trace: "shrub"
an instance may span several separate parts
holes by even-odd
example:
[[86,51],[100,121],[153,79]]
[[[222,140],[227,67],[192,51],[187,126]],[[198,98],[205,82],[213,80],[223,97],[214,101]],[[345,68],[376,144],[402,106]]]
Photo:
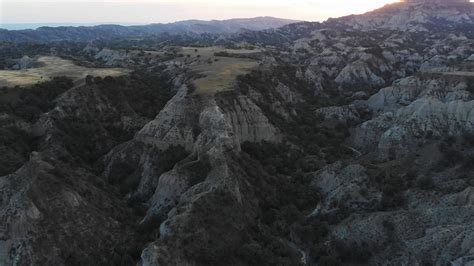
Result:
[[342,264],[340,260],[336,257],[328,256],[322,256],[319,260],[319,265],[324,266],[338,266]]
[[187,85],[188,89],[187,91],[187,95],[192,95],[197,89],[196,85],[192,84],[194,83],[189,82]]
[[350,243],[349,245],[340,243],[337,243],[336,246],[337,251],[340,257],[342,262],[349,263],[354,263],[363,264],[368,262],[372,255],[368,246],[366,243],[359,244],[355,243]]
[[19,92],[18,98],[8,104],[0,103],[0,109],[5,110],[26,120],[32,122],[36,121],[42,113],[49,111],[54,108],[55,105],[54,100],[61,94],[70,89],[73,85],[72,80],[64,77],[57,77],[49,81],[37,84],[29,89],[22,89],[18,88]]
[[454,166],[462,162],[464,158],[462,153],[460,151],[453,149],[449,149],[445,152],[444,157],[444,161],[446,166]]
[[29,156],[32,151],[36,149],[37,143],[37,139],[26,132],[14,127],[5,127],[0,129],[0,177],[11,173],[18,169],[23,163],[27,161]]
[[382,202],[381,200],[382,208],[383,210],[387,210],[403,206],[406,202],[406,199],[404,195],[400,193],[394,194],[388,194],[384,193],[382,196]]
[[160,155],[158,164],[162,170],[162,172],[166,172],[171,170],[175,165],[177,163],[181,161],[186,158],[189,154],[184,148],[184,147],[178,145],[175,145],[168,147],[168,149],[162,152]]
[[271,166],[275,168],[276,173],[288,175],[295,173],[298,168],[297,165],[299,161],[303,156],[303,153],[295,149],[291,149],[289,145],[283,144],[276,144],[264,141],[260,143],[256,143],[246,142],[241,145],[243,151],[247,153],[261,163],[265,167]]
[[464,136],[464,140],[466,144],[467,145],[471,147],[473,147],[474,145],[474,133],[466,133]]
[[429,176],[422,176],[424,177],[420,177],[417,181],[416,186],[421,189],[425,190],[429,190],[434,188],[434,183],[433,179]]
[[207,176],[212,169],[209,159],[207,156],[203,156],[197,161],[186,164],[184,168],[185,169],[192,175],[188,181],[189,185],[193,186],[202,182],[207,178]]
[[400,207],[404,205],[406,200],[404,195],[404,191],[411,185],[413,180],[409,178],[408,174],[403,176],[396,174],[391,174],[387,172],[382,173],[375,177],[375,181],[380,184],[382,192],[382,197],[381,206],[382,210],[387,210]]
[[311,253],[316,253],[317,265],[342,265],[367,264],[372,256],[372,254],[367,244],[363,243],[359,244],[354,242],[352,243],[346,243],[341,241],[335,240],[337,241],[332,241],[329,245],[319,246],[314,249]]
[[463,169],[470,170],[474,169],[474,155],[467,155],[469,156],[465,156],[463,163]]
[[304,243],[319,243],[328,235],[329,231],[329,226],[327,222],[319,220],[313,221],[310,220],[294,226],[293,230]]

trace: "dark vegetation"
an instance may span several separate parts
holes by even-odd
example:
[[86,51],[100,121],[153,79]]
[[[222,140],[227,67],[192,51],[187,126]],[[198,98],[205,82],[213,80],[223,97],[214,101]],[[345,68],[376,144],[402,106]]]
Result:
[[[80,220],[79,224],[102,221],[100,217],[113,217],[115,223],[119,222],[121,231],[130,241],[126,243],[112,243],[114,239],[104,235],[104,247],[97,248],[98,243],[91,232],[103,229],[94,223],[92,230],[86,233],[91,239],[90,247],[65,250],[61,256],[69,265],[92,265],[94,261],[98,264],[131,265],[136,263],[146,243],[152,240],[150,232],[139,230],[135,223],[144,210],[131,205],[126,211],[121,200],[117,200],[116,205],[107,205],[100,200],[114,198],[120,198],[137,187],[138,183],[132,178],[134,169],[129,165],[122,165],[123,174],[127,177],[119,183],[107,184],[99,175],[103,171],[101,158],[115,146],[128,140],[148,121],[155,117],[173,95],[167,78],[160,69],[149,69],[135,72],[126,77],[87,78],[86,86],[73,88],[73,82],[67,78],[58,78],[26,88],[2,88],[0,95],[0,176],[12,173],[29,160],[31,152],[38,151],[44,155],[55,154],[54,169],[51,174],[37,182],[52,182],[44,185],[49,193],[59,193],[69,186],[73,187],[85,201],[89,200],[95,203],[73,211],[86,220],[61,217],[61,223],[68,219]],[[189,155],[182,147],[173,146],[159,155],[159,165],[162,171],[169,171],[178,162]],[[48,139],[42,136],[43,132],[33,131],[31,127],[47,112],[51,127],[47,127]],[[73,97],[74,102],[61,105],[62,113],[50,112],[58,106],[58,100],[60,96]],[[134,123],[127,125],[121,122],[123,116],[132,117]],[[48,231],[54,237],[60,235],[57,228]],[[88,213],[84,214],[84,208],[92,208],[101,215],[95,216],[94,212],[87,209]],[[47,221],[66,214],[53,214]],[[88,254],[88,257],[81,257],[76,254]],[[112,251],[105,254],[104,249]],[[76,243],[77,236],[72,242]],[[109,231],[104,229],[104,234]],[[85,239],[90,239],[81,235]]]
[[[309,155],[321,156],[328,162],[333,162],[338,159],[351,156],[353,152],[343,145],[344,140],[349,136],[348,128],[351,126],[344,123],[323,123],[323,121],[314,111],[319,108],[329,106],[346,104],[348,100],[344,98],[336,88],[334,84],[327,84],[327,95],[314,95],[313,86],[305,81],[297,78],[296,72],[297,68],[290,66],[283,66],[272,70],[272,72],[260,71],[254,71],[248,75],[242,76],[239,80],[239,88],[244,95],[251,89],[259,91],[266,99],[258,103],[260,107],[273,124],[279,127],[288,136],[288,140],[302,148],[305,153]],[[277,86],[279,81],[297,93],[300,93],[306,101],[295,104],[289,104],[280,96],[275,94],[274,88]],[[270,105],[276,101],[279,101],[285,105],[287,110],[293,110],[297,113],[288,120],[276,113]],[[274,79],[278,76],[278,81]]]
[[[318,201],[317,191],[313,191],[309,185],[310,178],[306,175],[302,174],[298,164],[301,153],[285,145],[276,145],[265,142],[261,144],[244,143],[241,148],[244,150],[243,157],[234,158],[239,162],[237,169],[231,171],[243,171],[247,178],[241,188],[241,193],[252,193],[258,201],[241,203],[228,191],[217,190],[205,194],[194,202],[189,220],[181,230],[178,239],[171,236],[165,236],[161,240],[171,246],[185,250],[185,256],[199,265],[299,265],[300,253],[289,246],[287,242],[292,240],[292,231],[296,231],[308,241],[322,238],[327,232],[327,226],[323,223],[319,224],[306,222],[305,215],[309,213]],[[256,206],[247,206],[247,204],[258,204],[257,213],[253,214],[248,212]],[[204,161],[199,167],[198,173],[207,169]],[[272,167],[273,164],[282,164],[283,161],[288,167]],[[178,214],[182,211],[182,207],[178,204],[177,209]]]
[[[137,176],[136,172],[137,168],[136,164],[130,160],[125,160],[118,165],[114,165],[110,174],[114,178],[112,182],[119,185],[121,195],[127,195],[128,193],[136,191],[140,181],[141,176]],[[174,165],[186,158],[190,154],[181,146],[171,146],[163,151],[156,150],[152,152],[157,157],[156,161],[157,169],[155,169],[156,176],[158,176],[173,169]],[[145,210],[141,209],[142,199],[132,197],[129,201],[129,205],[137,208],[135,209],[143,215]]]
[[56,122],[62,133],[62,138],[65,144],[66,148],[74,158],[89,164],[94,164],[99,158],[107,153],[111,148],[132,138],[136,130],[141,128],[132,128],[128,127],[121,122],[122,115],[143,117],[145,121],[153,119],[173,95],[169,88],[168,80],[160,74],[159,70],[155,70],[150,72],[134,72],[131,76],[118,77],[94,78],[88,77],[86,81],[87,85],[92,87],[104,102],[113,107],[94,115],[89,113],[89,116],[74,116],[67,118],[62,118]]
[[225,42],[230,44],[244,40],[247,42],[254,44],[269,45],[275,46],[282,49],[287,48],[289,43],[295,40],[302,38],[309,37],[313,31],[320,29],[325,26],[321,23],[317,22],[300,22],[286,25],[277,29],[272,30],[254,31],[243,31],[237,35],[231,36]]
[[[55,78],[50,81],[37,84],[32,87],[27,89],[18,87],[14,88],[4,88],[0,100],[0,112],[19,117],[29,122],[34,122],[39,118],[41,114],[52,110],[55,106],[54,100],[61,94],[73,87],[72,79],[64,78]],[[2,101],[1,98],[8,99]]]
[[188,181],[188,186],[193,186],[200,183],[204,181],[209,173],[212,169],[212,167],[208,156],[204,155],[202,155],[198,160],[191,162],[185,164],[182,169],[186,171],[189,171],[191,177]]
[[59,95],[72,87],[72,81],[66,78],[56,78],[50,81],[36,85],[28,89],[20,88],[4,88],[0,93],[0,113],[3,113],[3,117],[0,121],[0,152],[3,156],[0,156],[0,176],[6,175],[15,171],[28,160],[31,152],[37,149],[38,142],[38,138],[31,133],[26,122],[32,123],[36,122],[42,113],[50,111],[55,106],[54,99]]
[[[257,218],[259,226],[251,232],[252,240],[243,245],[240,250],[241,258],[249,265],[294,265],[300,260],[300,253],[284,241],[289,241],[308,252],[310,261],[323,265],[341,265],[346,263],[365,264],[372,255],[365,244],[333,242],[329,245],[324,244],[328,239],[329,225],[338,223],[349,214],[343,207],[336,213],[315,217],[307,216],[319,202],[319,193],[310,187],[311,176],[305,173],[317,171],[325,163],[330,163],[353,156],[353,152],[343,145],[349,134],[348,129],[351,125],[345,123],[326,121],[316,115],[314,111],[321,107],[346,104],[348,100],[339,92],[334,84],[325,84],[326,94],[316,96],[312,85],[296,77],[297,68],[290,66],[279,66],[270,72],[262,71],[255,71],[245,76],[240,77],[238,87],[242,93],[247,94],[251,89],[260,92],[265,99],[257,103],[272,123],[282,130],[288,138],[288,144],[275,144],[266,142],[256,143],[242,143],[242,150],[252,163],[245,163],[246,173],[251,177],[250,182],[257,192],[261,214]],[[397,185],[385,184],[387,207],[394,205],[400,206],[403,202],[402,189],[393,188]],[[290,90],[302,96],[305,102],[290,103],[275,92],[274,88],[278,86],[278,82],[285,84]],[[296,114],[287,119],[276,113],[271,105],[276,101],[282,102],[286,110],[294,110]]]
[[372,255],[372,254],[367,244],[363,243],[349,243],[349,244],[339,241],[332,241],[329,245],[321,249],[317,249],[318,254],[320,254],[320,258],[318,260],[318,264],[327,266],[346,265],[367,265],[368,262]]
[[300,258],[300,253],[287,244],[291,242],[308,252],[310,261],[323,265],[340,265],[346,263],[365,264],[371,255],[367,246],[363,244],[346,244],[336,241],[330,241],[330,245],[325,244],[328,240],[329,226],[338,222],[342,219],[338,214],[318,216],[308,216],[318,203],[320,197],[318,191],[313,190],[310,184],[312,175],[304,174],[302,168],[304,153],[287,145],[262,142],[261,144],[245,143],[241,146],[246,158],[245,169],[250,178],[251,185],[255,189],[259,204],[260,213],[257,219],[258,226],[251,231],[252,240],[241,246],[239,253],[245,263],[252,265],[296,265]]
[[[241,146],[244,152],[241,165],[248,177],[249,185],[258,201],[258,212],[253,224],[244,231],[239,243],[239,248],[232,254],[239,260],[248,265],[296,265],[300,258],[299,252],[287,245],[292,239],[293,226],[299,226],[298,230],[305,233],[309,232],[310,237],[317,238],[320,233],[318,227],[307,224],[303,224],[306,216],[318,202],[318,193],[309,187],[310,177],[300,172],[298,163],[299,152],[294,150],[287,146],[281,145],[270,147],[274,144],[265,143],[259,144],[246,143]],[[272,164],[284,161],[288,168],[272,167]],[[268,174],[267,170],[273,173]]]
[[129,78],[128,76],[116,77],[96,78],[92,81],[97,85],[101,92],[105,93],[116,104],[122,104],[121,101],[124,100],[128,103],[135,113],[146,118],[153,119],[159,112],[173,95],[173,93],[170,89],[169,77],[163,74],[163,67],[155,67],[154,69],[143,71],[145,70],[138,70],[132,73]]
[[[238,256],[236,248],[248,238],[249,236],[243,226],[249,222],[243,214],[246,212],[245,206],[241,204],[227,191],[218,189],[204,195],[195,201],[192,207],[191,214],[180,231],[180,236],[176,238],[169,236],[163,237],[161,241],[168,242],[170,246],[175,245],[176,248],[183,249],[186,257],[200,265],[234,265],[241,261]],[[181,212],[181,206],[178,205],[177,209],[178,213]],[[176,243],[171,244],[172,240]]]
[[[74,88],[78,90],[83,90],[86,96],[90,92],[95,91],[89,100],[85,95],[84,101],[96,100],[104,102],[112,108],[98,112],[94,109],[88,110],[74,109],[74,106],[67,106],[67,115],[63,117],[51,116],[57,130],[53,131],[54,136],[59,138],[68,152],[77,163],[93,166],[101,156],[105,154],[113,147],[133,137],[140,124],[135,127],[128,127],[121,122],[122,115],[142,117],[144,122],[155,117],[173,95],[167,77],[161,73],[161,69],[154,69],[145,71],[136,71],[131,76],[98,78],[86,77],[86,88]],[[9,173],[26,161],[28,154],[36,148],[35,138],[15,124],[24,122],[32,124],[39,120],[41,115],[52,110],[56,107],[56,98],[72,88],[73,84],[71,80],[63,77],[58,77],[46,82],[40,83],[28,88],[3,88],[0,97],[0,112],[5,113],[9,118],[1,122],[6,124],[1,126],[5,134],[2,134],[1,147],[5,152],[2,158],[4,162],[1,173]],[[13,137],[16,133],[17,137]]]
[[474,170],[474,133],[465,133],[463,137],[457,138],[453,137],[449,137],[444,140],[440,143],[438,147],[443,156],[439,163],[437,165],[437,170],[441,171],[446,168],[460,166],[460,170],[464,172]]
[[467,89],[471,94],[471,96],[474,96],[474,77],[468,77],[467,80],[467,85],[468,85]]
[[37,145],[37,139],[29,133],[15,127],[0,127],[0,176],[4,176],[13,172],[19,168],[28,160],[30,153],[34,150]]
[[40,43],[32,42],[16,43],[10,42],[0,42],[0,70],[7,69],[11,67],[15,64],[15,60],[21,58],[25,56],[33,57],[42,55],[49,56],[52,54],[62,57],[66,59],[71,59],[77,62],[76,58],[87,59],[83,55],[82,50],[86,44],[79,42],[64,41],[56,42],[49,44]]
[[406,202],[406,199],[404,194],[405,190],[412,186],[414,180],[398,174],[393,174],[387,171],[382,173],[376,177],[376,181],[381,188],[382,192],[382,199],[381,206],[382,210],[389,210],[398,208],[404,206]]

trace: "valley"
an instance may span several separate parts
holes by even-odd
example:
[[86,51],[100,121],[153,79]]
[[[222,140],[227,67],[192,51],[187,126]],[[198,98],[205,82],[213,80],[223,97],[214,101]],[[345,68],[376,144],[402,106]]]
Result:
[[[275,23],[275,27],[242,28],[243,20],[197,24],[191,21],[166,26],[188,25],[174,34],[160,32],[163,25],[126,27],[99,38],[104,26],[79,29],[76,34],[72,28],[7,33],[0,47],[0,134],[0,265],[443,265],[462,266],[474,263],[474,58],[474,3],[458,0],[412,0],[391,4],[371,12],[316,22]],[[51,37],[36,37],[45,32]]]

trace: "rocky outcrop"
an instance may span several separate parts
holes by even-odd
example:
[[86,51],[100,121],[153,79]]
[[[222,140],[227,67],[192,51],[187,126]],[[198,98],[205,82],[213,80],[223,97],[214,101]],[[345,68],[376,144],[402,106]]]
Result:
[[396,264],[405,265],[411,265],[429,262],[436,264],[467,265],[472,262],[474,234],[472,221],[474,213],[474,208],[466,195],[472,195],[472,188],[468,188],[462,192],[434,199],[421,199],[419,200],[440,201],[437,205],[426,208],[418,208],[393,212],[374,213],[365,217],[355,215],[349,218],[335,228],[332,234],[334,238],[346,241],[354,241],[358,243],[365,243],[375,250],[381,246],[385,246],[372,260],[373,264],[383,263],[389,260]]
[[[199,132],[193,142],[186,147],[193,153],[186,160],[177,164],[173,170],[160,176],[156,190],[149,202],[150,207],[143,223],[148,223],[157,217],[165,218],[159,230],[164,236],[148,246],[142,254],[141,265],[151,265],[156,262],[168,264],[180,261],[184,264],[189,264],[183,249],[174,248],[186,235],[191,234],[189,226],[196,218],[195,209],[204,204],[210,208],[219,202],[209,202],[212,198],[219,197],[229,198],[232,206],[226,206],[233,212],[245,201],[240,183],[241,175],[238,171],[232,170],[237,165],[232,158],[240,150],[240,141],[278,141],[277,131],[272,128],[256,106],[243,96],[232,100],[233,105],[221,108],[214,99],[195,99],[200,96],[186,96],[183,103],[189,106],[188,101],[202,101],[198,108],[189,111],[199,115],[197,124],[180,124],[182,129],[188,127],[197,126]],[[251,209],[230,215],[240,223],[223,218],[222,222],[234,224],[224,232],[234,236],[238,231],[237,227],[247,224],[243,219]],[[220,227],[209,230],[204,226],[201,235],[202,239],[196,239],[192,242],[200,242],[206,239],[215,239],[217,233],[224,229]],[[190,164],[203,164],[205,160],[209,162],[209,169],[199,177],[199,172],[186,170]],[[162,145],[159,137],[168,138],[169,134],[161,134],[165,128],[155,128],[155,138],[154,145]],[[167,128],[177,121],[170,119],[171,123],[156,123]],[[178,143],[188,144],[180,141],[184,139],[180,135],[176,138],[170,138]],[[172,238],[172,242],[164,242],[164,237]],[[180,95],[173,100],[178,104]],[[163,118],[163,113],[156,118]],[[140,133],[137,139],[141,140]]]
[[313,185],[316,186],[322,195],[322,205],[312,214],[326,213],[343,207],[358,210],[369,208],[376,205],[380,201],[381,195],[380,191],[375,190],[368,185],[369,181],[369,178],[364,167],[357,164],[345,165],[341,162],[339,162],[328,166],[315,173],[313,179]]
[[355,146],[365,151],[371,151],[375,146],[380,158],[384,159],[402,156],[407,153],[416,149],[418,144],[424,139],[434,137],[458,136],[474,130],[473,110],[474,104],[467,89],[467,85],[462,78],[451,78],[437,75],[430,78],[410,77],[395,82],[393,86],[381,90],[367,101],[369,109],[379,115],[357,127],[353,139]]
[[438,99],[443,102],[456,101],[454,100],[468,101],[470,97],[470,93],[466,91],[468,85],[460,79],[451,79],[447,77],[437,76],[435,75],[431,78],[428,76],[424,78],[419,76],[409,77],[395,81],[392,86],[382,89],[377,93],[369,98],[367,102],[369,109],[375,113],[384,112],[392,112],[408,105],[418,98],[427,97],[433,97]]
[[[44,153],[33,153],[29,161],[20,169],[11,175],[0,177],[0,222],[0,264],[9,265],[55,264],[56,265],[105,263],[115,256],[123,256],[116,253],[113,246],[118,246],[126,247],[125,243],[133,245],[133,234],[130,226],[131,222],[126,213],[126,205],[111,194],[107,193],[95,186],[91,181],[98,178],[84,170],[71,168],[51,159],[52,154]],[[98,246],[93,243],[100,243],[105,244]]]
[[187,95],[187,87],[182,87],[172,99],[158,115],[154,120],[150,122],[142,129],[137,134],[136,139],[141,142],[157,147],[163,150],[173,145],[183,146],[186,150],[191,151],[193,148],[195,140],[198,134],[198,120],[199,112],[203,107],[204,103],[200,100],[188,100]]
[[335,81],[340,84],[344,85],[361,84],[367,84],[375,86],[381,86],[385,85],[385,80],[375,74],[365,62],[361,61],[357,61],[350,64],[343,68],[336,78]]
[[[240,150],[240,143],[245,141],[256,142],[264,141],[277,142],[282,140],[281,133],[268,120],[258,106],[245,96],[239,95],[234,91],[215,95],[188,95],[186,86],[183,86],[157,117],[142,128],[136,135],[133,140],[114,149],[106,157],[106,176],[114,178],[117,168],[124,164],[131,164],[134,170],[130,177],[139,182],[137,190],[130,195],[146,202],[147,212],[141,223],[144,226],[157,226],[157,222],[162,224],[160,228],[161,234],[170,236],[179,235],[177,241],[187,234],[187,224],[194,219],[195,214],[192,210],[203,201],[210,197],[215,197],[217,193],[223,193],[233,199],[236,204],[244,200],[240,190],[239,180],[241,174],[232,170],[237,164],[232,159]],[[157,262],[168,263],[179,261],[186,263],[186,257],[183,250],[176,250],[159,238],[142,253],[142,265],[150,265]],[[171,171],[164,172],[160,167],[160,156],[164,156],[167,149],[176,146],[182,146],[190,155],[176,164]]]
[[22,58],[18,60],[16,64],[11,68],[14,70],[24,70],[32,68],[39,67],[41,64],[36,61],[36,60],[31,58],[28,56],[23,56]]
[[[125,139],[133,137],[134,133],[146,123],[146,118],[139,116],[123,96],[123,87],[115,87],[113,98],[106,89],[97,85],[74,86],[61,79],[60,85],[65,87],[58,96],[51,92],[53,96],[39,98],[33,94],[26,94],[50,109],[37,119],[27,119],[31,123],[35,123],[24,130],[35,136],[35,142],[29,143],[31,152],[30,156],[20,169],[0,178],[0,265],[37,265],[106,264],[112,261],[121,261],[127,264],[133,264],[137,259],[131,250],[143,245],[134,227],[137,217],[120,195],[117,188],[110,184],[99,174],[101,165],[91,166],[102,156]],[[13,114],[10,119],[22,120]],[[50,82],[50,86],[58,86],[58,83]]]
[[360,119],[360,115],[355,105],[348,105],[344,106],[336,106],[321,108],[317,110],[316,111],[317,114],[321,116],[324,120],[336,120],[344,122],[358,122]]
[[454,71],[457,69],[452,66],[449,66],[448,61],[449,61],[447,57],[441,55],[437,55],[427,60],[421,65],[420,70],[422,72],[445,72]]
[[282,136],[278,129],[273,125],[263,113],[261,109],[251,100],[248,97],[242,96],[233,97],[234,95],[229,96],[225,96],[219,101],[219,105],[223,110],[227,120],[230,122],[233,130],[240,142],[257,142],[264,141],[277,142],[281,141]]
[[427,31],[426,25],[437,25],[439,20],[443,20],[449,23],[473,23],[474,19],[473,11],[473,5],[467,1],[434,1],[430,0],[426,1],[418,0],[404,2],[388,5],[382,8],[365,14],[361,16],[351,16],[338,19],[339,21],[357,29],[368,30],[386,28],[395,30],[414,31]]
[[102,61],[108,66],[114,66],[121,65],[125,66],[128,65],[133,64],[133,57],[126,51],[107,49],[109,48],[104,48],[94,56],[96,60],[97,59]]

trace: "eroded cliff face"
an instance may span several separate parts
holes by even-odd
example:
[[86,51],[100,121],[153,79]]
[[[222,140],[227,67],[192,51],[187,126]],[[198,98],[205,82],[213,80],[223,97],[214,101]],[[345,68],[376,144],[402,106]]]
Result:
[[395,30],[414,31],[427,31],[430,26],[438,23],[438,21],[443,20],[447,23],[464,23],[468,24],[473,22],[472,5],[467,1],[423,1],[409,1],[388,5],[380,9],[367,13],[363,16],[350,16],[339,19],[344,23],[351,25],[355,28],[365,30],[370,30],[383,28]]
[[[253,212],[255,207],[249,207],[253,202],[240,192],[249,188],[244,182],[244,174],[236,160],[240,151],[240,143],[249,141],[254,142],[266,141],[281,142],[282,136],[278,129],[273,126],[258,107],[248,97],[232,92],[213,95],[189,95],[184,85],[155,119],[147,124],[136,135],[133,140],[112,150],[106,157],[107,167],[106,175],[113,179],[114,168],[131,159],[137,168],[136,175],[139,181],[138,189],[131,194],[146,202],[147,212],[141,223],[145,226],[160,226],[160,239],[149,245],[142,255],[142,265],[155,265],[156,261],[164,265],[185,263],[192,264],[185,248],[177,248],[176,245],[183,245],[184,236],[191,234],[189,226],[195,222],[194,226],[204,226],[205,230],[192,242],[185,245],[207,245],[206,239],[217,239],[219,234],[234,235],[237,242],[239,231],[248,224],[246,216]],[[161,173],[155,170],[159,167],[159,154],[174,146],[182,146],[189,155],[180,161],[169,171]],[[224,213],[229,213],[230,217],[221,217],[221,224],[215,228],[197,221],[196,209],[207,206],[216,211],[221,208]],[[223,203],[214,202],[222,197],[228,205],[219,207]],[[158,151],[152,156],[151,150]],[[237,245],[231,241],[230,246]]]
[[[73,160],[78,151],[71,151],[69,144],[74,145],[74,141],[69,142],[66,128],[61,124],[71,119],[78,121],[88,121],[93,124],[94,120],[109,119],[111,114],[124,118],[115,120],[123,130],[134,126],[126,122],[128,115],[134,116],[133,112],[119,111],[111,106],[107,100],[102,97],[91,97],[94,88],[83,88],[69,90],[59,98],[56,108],[45,114],[31,127],[33,133],[42,137],[36,151],[32,153],[27,163],[12,174],[0,177],[2,196],[0,217],[2,221],[0,263],[6,265],[54,264],[58,265],[77,264],[105,264],[116,258],[133,261],[127,254],[127,242],[135,243],[135,235],[133,231],[134,215],[124,202],[115,196],[112,188],[91,170],[77,165]],[[96,153],[111,148],[114,144],[109,132],[103,129],[103,134],[98,136],[109,140],[96,148]],[[114,247],[115,246],[125,252],[122,256]],[[103,242],[101,246],[84,244]],[[107,126],[104,121],[100,126]]]
[[[10,174],[0,177],[1,190],[0,211],[1,228],[0,265],[77,265],[94,264],[102,265],[121,262],[132,264],[138,259],[137,249],[144,245],[144,240],[136,230],[136,224],[140,219],[122,198],[117,188],[107,182],[100,174],[101,164],[96,164],[97,160],[118,144],[133,137],[134,133],[146,124],[147,118],[140,115],[137,107],[122,95],[130,88],[125,85],[114,86],[113,97],[110,92],[108,83],[94,84],[64,88],[64,92],[56,95],[52,93],[57,85],[55,81],[43,85],[51,96],[39,103],[51,109],[35,118],[26,117],[18,110],[10,111],[9,119],[21,122],[24,132],[34,137],[35,141],[31,143],[33,150],[22,167]],[[8,123],[1,123],[2,131],[12,126]]]
[[[133,215],[122,201],[118,200],[113,194],[103,191],[108,185],[99,182],[99,178],[82,169],[75,169],[65,170],[70,166],[51,159],[52,154],[44,153],[35,153],[25,165],[15,173],[0,178],[0,182],[3,193],[0,216],[2,221],[1,234],[1,251],[0,262],[5,265],[54,264],[58,265],[83,264],[106,264],[115,259],[133,262],[134,259],[127,255],[128,249],[132,248],[135,238],[133,231]],[[84,243],[99,243],[104,244],[100,246]],[[122,249],[123,254],[114,247]]]
[[[468,199],[472,196],[472,186],[465,190],[452,194],[443,196],[441,195],[420,197],[417,202],[429,202],[429,203],[401,211],[373,214],[368,217],[352,217],[336,227],[333,233],[337,239],[349,239],[366,243],[372,248],[376,249],[380,246],[385,246],[384,250],[373,259],[373,264],[384,263],[389,257],[392,262],[405,265],[416,264],[422,261],[435,261],[439,263],[450,263],[454,265],[465,265],[472,260],[473,244],[472,218],[474,214],[472,205]],[[391,252],[397,250],[396,254]]]
[[388,87],[381,90],[367,101],[368,108],[376,114],[374,118],[357,127],[353,137],[353,142],[356,147],[364,151],[377,150],[380,159],[397,158],[416,150],[420,144],[426,142],[428,138],[450,136],[459,136],[473,131],[473,118],[472,114],[473,104],[471,96],[468,90],[467,78],[453,76],[434,75],[425,77],[409,77],[395,82],[392,87]]

